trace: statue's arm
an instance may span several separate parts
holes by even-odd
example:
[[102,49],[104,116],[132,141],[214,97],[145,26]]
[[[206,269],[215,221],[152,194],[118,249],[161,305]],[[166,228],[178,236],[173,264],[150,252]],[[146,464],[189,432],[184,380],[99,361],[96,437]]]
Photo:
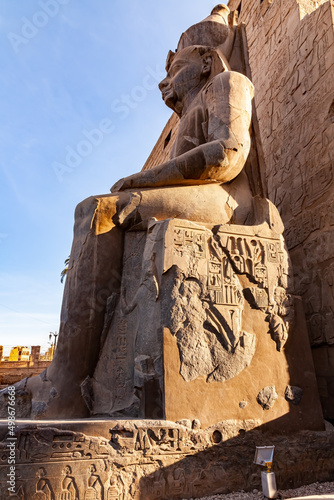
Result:
[[[148,170],[137,173],[118,181],[111,190],[116,191],[134,188],[141,188],[158,187],[171,185],[190,184],[194,184],[219,181],[224,182],[230,180],[228,173],[228,163],[223,144],[218,140],[197,147],[175,158]],[[226,174],[224,177],[224,170]]]
[[120,180],[110,190],[117,191],[134,188],[146,188],[188,184],[196,184],[217,182],[224,183],[232,180],[239,174],[243,167],[248,154],[250,141],[249,136],[249,129],[251,117],[251,102],[252,96],[249,90],[251,83],[242,74],[230,72],[217,76],[206,91],[207,111],[208,119],[206,123],[208,142],[200,145],[162,164],[145,171],[140,172]]

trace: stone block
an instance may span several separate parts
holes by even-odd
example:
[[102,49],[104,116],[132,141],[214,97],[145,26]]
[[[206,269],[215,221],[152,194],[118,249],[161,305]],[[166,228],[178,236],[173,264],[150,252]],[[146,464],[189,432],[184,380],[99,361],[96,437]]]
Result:
[[303,394],[303,392],[301,388],[296,386],[292,386],[288,385],[285,391],[285,398],[289,401],[296,405],[299,405],[301,401]]

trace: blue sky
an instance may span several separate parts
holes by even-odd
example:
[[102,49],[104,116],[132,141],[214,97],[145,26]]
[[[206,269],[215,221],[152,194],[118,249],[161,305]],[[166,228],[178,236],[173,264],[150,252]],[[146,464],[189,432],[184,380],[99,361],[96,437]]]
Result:
[[71,247],[74,209],[78,202],[91,195],[109,192],[110,187],[120,178],[140,170],[171,113],[161,99],[157,84],[163,77],[165,59],[169,49],[175,49],[180,35],[188,27],[209,15],[216,2],[175,1],[61,0],[26,0],[22,2],[0,0],[0,57],[2,68],[0,75],[1,122],[0,189],[1,211],[0,236],[0,344],[8,346],[19,345],[47,345],[49,332],[58,331],[63,286],[60,282],[60,274]]

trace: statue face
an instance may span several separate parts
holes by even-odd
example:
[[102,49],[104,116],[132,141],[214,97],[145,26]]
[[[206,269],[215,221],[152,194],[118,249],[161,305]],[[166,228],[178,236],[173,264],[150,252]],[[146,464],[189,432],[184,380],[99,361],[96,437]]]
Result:
[[162,94],[162,97],[166,105],[175,111],[179,114],[182,110],[185,98],[198,88],[199,91],[203,78],[203,62],[202,58],[197,51],[187,48],[175,54],[166,76],[159,84],[159,88]]

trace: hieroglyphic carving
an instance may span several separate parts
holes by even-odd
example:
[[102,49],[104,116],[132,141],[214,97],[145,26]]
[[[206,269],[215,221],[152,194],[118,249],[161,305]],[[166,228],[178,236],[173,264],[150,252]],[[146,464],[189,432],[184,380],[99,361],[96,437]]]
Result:
[[124,498],[123,492],[124,490],[124,486],[123,482],[116,477],[112,471],[111,475],[108,480],[104,487],[105,495],[105,500],[123,500]]
[[[46,463],[64,460],[73,462],[79,459],[87,459],[93,455],[101,459],[106,459],[110,454],[110,446],[107,439],[93,437],[88,439],[84,434],[71,431],[64,432],[52,429],[45,432],[45,434],[40,430],[27,432],[23,431],[17,436],[16,447],[16,455],[18,459],[24,462],[29,461],[34,461],[45,464]],[[41,477],[43,477],[43,470],[40,470]],[[43,435],[43,439],[39,436]]]
[[[196,441],[193,439],[193,447],[185,447],[181,444],[180,449],[171,448],[169,453],[157,456],[153,452],[149,455],[143,450],[124,449],[118,451],[116,456],[105,459],[97,459],[92,449],[92,458],[87,462],[94,466],[88,469],[86,456],[76,460],[69,465],[66,460],[53,460],[44,468],[35,460],[21,460],[16,464],[17,480],[16,493],[8,496],[6,481],[7,465],[1,465],[0,494],[1,500],[9,498],[24,500],[48,499],[61,500],[87,499],[120,500],[136,499],[159,500],[163,498],[193,498],[205,492],[213,493],[224,486],[235,486],[234,479],[228,483],[230,473],[238,469],[233,466],[241,457],[247,455],[247,449],[251,446],[255,436],[246,432],[244,440],[236,439],[237,443],[232,448],[228,441],[230,437],[239,435],[240,429],[249,430],[258,427],[260,421],[233,421],[219,423],[206,430],[183,428],[185,435],[203,435],[203,453],[195,453],[201,449],[195,446]],[[323,436],[319,432],[310,434],[304,432],[300,437],[295,452],[305,447],[305,439],[308,439],[308,456],[310,460],[320,451],[322,457],[327,457],[329,466],[333,443],[329,442],[330,437],[328,433]],[[136,420],[128,423],[147,430],[165,426],[167,434],[171,428],[182,430],[182,426],[169,422],[148,422]],[[281,398],[286,397],[293,405],[300,402],[301,391],[298,387],[288,386],[284,392],[283,386],[278,393]],[[43,428],[37,435],[41,443],[44,437],[48,442],[50,433],[55,432],[55,428]],[[274,444],[278,446],[283,454],[282,435],[277,435]],[[218,472],[223,478],[211,489],[209,488]],[[245,475],[240,473],[240,485],[244,485]],[[84,440],[91,442],[93,438],[87,435]],[[227,432],[229,424],[233,427],[233,432]],[[123,423],[119,422],[119,433]],[[225,475],[225,466],[229,473]],[[318,442],[318,449],[313,445]],[[91,426],[96,426],[92,421]],[[218,461],[219,470],[216,465]]]
[[290,249],[304,242],[314,232],[324,229],[327,225],[332,226],[334,225],[334,204],[331,198],[328,201],[317,206],[317,210],[305,209],[298,218],[294,218],[289,221],[289,225],[285,231],[285,236],[287,244]]
[[210,297],[214,303],[221,305],[235,306],[239,306],[242,301],[242,299],[236,278],[230,261],[227,256],[223,256],[221,261],[212,254],[208,263],[208,290],[214,290],[214,295],[210,294]]
[[[234,229],[230,230],[228,235],[225,229],[221,228],[219,235],[219,242],[221,246],[230,258],[234,266],[235,272],[238,274],[248,274],[256,278],[258,275],[259,283],[265,286],[267,283],[267,270],[265,265],[266,255],[268,261],[273,261],[271,257],[273,253],[273,249],[276,245],[276,251],[274,250],[275,257],[274,261],[277,262],[277,243],[279,239],[274,240],[274,242],[270,240],[268,241],[264,238],[255,237],[252,233],[250,228],[250,234],[238,234]],[[264,245],[267,244],[267,254]]]
[[[329,232],[320,234],[316,237],[307,240],[304,245],[304,263],[300,271],[300,276],[296,281],[296,290],[302,296],[305,306],[305,312],[309,330],[311,344],[316,345],[327,343],[331,346],[334,342],[333,328],[334,304],[334,286],[333,288],[334,265],[331,258],[331,248],[326,246],[334,243],[334,233],[331,229]],[[315,268],[317,262],[320,264],[318,269]]]
[[200,488],[206,480],[206,476],[205,471],[201,470],[196,473],[195,478],[192,474],[189,478],[189,472],[183,467],[179,466],[167,472],[160,470],[155,471],[147,485],[150,495],[150,500],[159,500],[162,498],[179,498],[191,495],[192,497],[196,497]]
[[122,450],[123,453],[127,452],[131,454],[138,452],[145,452],[145,456],[166,455],[172,455],[182,453],[191,453],[195,450],[202,450],[211,443],[212,430],[202,431],[193,423],[193,428],[185,427],[181,425],[166,423],[162,425],[160,421],[155,424],[154,423],[144,426],[139,426],[127,423],[115,425],[110,431],[110,444],[117,450]]
[[169,473],[167,477],[168,491],[169,494],[174,496],[178,496],[180,497],[185,490],[186,486],[186,477],[185,470],[181,467],[176,467],[174,470]]
[[[241,12],[241,19],[246,25],[247,38],[253,82],[257,91],[255,97],[257,114],[264,153],[269,198],[278,206],[284,223],[286,243],[291,253],[292,262],[295,271],[296,293],[302,297],[306,314],[311,343],[315,345],[333,345],[333,325],[334,303],[331,291],[327,285],[327,271],[333,259],[333,239],[330,235],[333,227],[333,203],[332,199],[334,156],[333,127],[333,116],[330,111],[333,100],[333,65],[334,42],[331,4],[327,2],[302,1],[297,3],[286,0],[275,1],[263,16],[263,3],[250,2]],[[328,401],[323,409],[334,408],[329,400],[334,394],[329,381],[322,397]],[[277,39],[276,32],[277,21],[280,25],[281,35]],[[261,31],[253,20],[261,17]],[[284,54],[288,54],[288,58],[284,60]],[[327,375],[332,378],[333,372]]]
[[[235,263],[216,245],[211,232],[204,229],[189,227],[187,232],[184,223],[173,221],[171,229],[174,235],[171,241],[173,248],[173,259],[168,252],[168,267],[179,266],[182,278],[176,281],[171,295],[173,303],[167,324],[172,334],[176,336],[180,355],[181,366],[180,371],[183,378],[188,381],[202,375],[206,376],[208,382],[232,378],[248,365],[254,353],[255,345],[253,336],[241,331],[241,320],[243,301],[242,288],[234,269],[237,264],[237,256],[235,251]],[[178,259],[181,254],[187,257],[182,260]],[[245,265],[239,260],[239,266]]]
[[[171,315],[170,331],[177,337],[181,364],[180,373],[187,380],[191,380],[200,375],[210,374],[206,381],[220,380],[234,376],[250,363],[254,346],[250,336],[243,331],[242,322],[242,315],[244,304],[244,297],[251,300],[252,305],[264,312],[269,324],[269,331],[279,351],[285,343],[293,316],[293,308],[287,291],[288,285],[288,258],[280,235],[270,231],[258,237],[252,227],[242,226],[220,226],[215,236],[198,229],[187,232],[183,226],[174,220],[172,242],[176,257],[180,255],[188,255],[187,264],[183,268],[183,280],[177,281]],[[257,285],[244,290],[240,280],[240,275],[245,275],[251,283]],[[196,338],[210,338],[211,348],[210,353],[206,351],[206,343]],[[177,265],[182,266],[182,262],[170,260],[168,266]],[[199,270],[204,254],[206,257],[206,267]],[[200,250],[194,245],[194,241],[200,241]],[[240,351],[241,346],[248,347]]]
[[[280,236],[263,237],[259,238],[253,234],[247,234],[247,228],[243,228],[242,232],[238,233],[233,227],[228,229],[229,234],[224,226],[217,232],[219,244],[230,261],[236,274],[246,274],[251,281],[257,283],[256,287],[252,286],[244,290],[245,296],[250,302],[254,306],[266,313],[270,332],[277,345],[277,349],[281,350],[288,337],[288,331],[293,318],[293,307],[290,296],[287,292],[288,282],[288,261]],[[217,241],[215,247],[217,252]]]
[[243,299],[241,287],[237,277],[234,272],[230,259],[225,254],[217,253],[217,248],[216,251],[210,253],[210,260],[208,260],[208,280],[207,285],[210,301],[206,311],[207,316],[206,321],[222,336],[222,340],[226,349],[229,350],[235,348],[241,336],[241,318]]
[[[18,484],[9,491],[9,496],[7,496],[7,492],[8,492],[7,488],[2,492],[0,490],[0,495],[1,500],[7,500],[8,498],[11,500],[26,500],[27,498],[25,494],[25,488],[23,484]],[[1,495],[1,493],[3,493],[4,496]],[[12,491],[15,490],[15,492]]]
[[53,436],[52,449],[52,458],[61,459],[68,459],[82,457],[85,453],[84,449],[85,439],[83,435],[75,435],[72,433],[68,434],[57,434]]
[[46,477],[47,475],[46,469],[44,467],[40,467],[36,473],[37,480],[36,485],[36,492],[34,495],[33,499],[36,500],[55,500],[55,498],[53,490],[49,479]]
[[166,493],[166,481],[165,476],[163,470],[159,470],[154,473],[154,474],[149,488],[152,500],[160,500],[160,499],[165,497]]
[[28,454],[27,441],[28,443],[29,438],[29,434],[27,433],[21,433],[19,443],[18,441],[17,449],[18,447],[17,453],[17,457],[19,460],[23,460],[27,458]]
[[87,482],[88,484],[87,488],[86,488],[84,496],[84,500],[103,500],[103,486],[100,477],[96,472],[96,468],[95,464],[91,464],[88,469],[90,474],[90,475]]
[[181,253],[181,255],[184,253],[190,253],[196,257],[202,258],[205,257],[205,230],[195,230],[189,227],[176,226],[174,230],[174,239],[175,251]]
[[301,212],[303,207],[306,208],[310,206],[329,190],[330,187],[333,183],[333,162],[329,162],[329,163],[303,181],[300,185],[301,194],[297,200],[293,197],[289,197],[290,208],[293,215],[297,215]]
[[122,402],[124,390],[124,381],[125,375],[127,371],[127,341],[128,343],[127,334],[127,320],[123,318],[119,318],[117,326],[118,328],[118,334],[116,340],[116,373],[114,386],[115,388],[115,405]]
[[72,474],[72,470],[70,466],[66,465],[62,472],[62,473],[65,477],[62,481],[62,490],[59,496],[59,500],[79,500],[79,492],[74,477],[70,474]]

